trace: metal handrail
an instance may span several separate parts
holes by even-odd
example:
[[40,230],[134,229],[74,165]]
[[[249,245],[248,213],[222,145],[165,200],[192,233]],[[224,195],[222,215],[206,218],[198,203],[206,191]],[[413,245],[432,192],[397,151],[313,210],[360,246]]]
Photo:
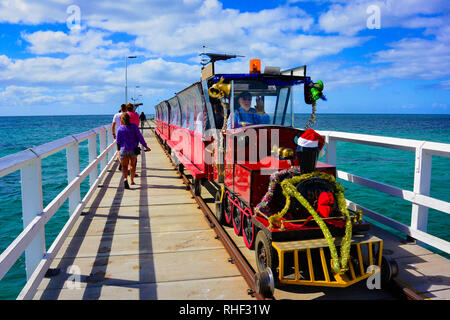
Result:
[[361,210],[365,216],[369,217],[406,235],[447,253],[450,253],[450,242],[444,240],[440,238],[427,233],[428,211],[428,207],[445,213],[450,214],[450,203],[439,199],[434,198],[429,196],[430,188],[432,155],[450,158],[450,144],[426,141],[361,134],[331,131],[316,131],[325,137],[326,147],[326,162],[332,165],[336,165],[337,155],[337,141],[347,142],[393,149],[415,152],[414,183],[412,191],[393,186],[372,180],[337,169],[337,177],[346,181],[373,189],[402,199],[412,203],[411,220],[410,227],[351,201],[347,200],[348,207],[352,210]]
[[[85,206],[102,177],[106,173],[108,165],[107,160],[110,164],[116,155],[113,148],[116,143],[112,136],[111,125],[106,125],[79,134],[66,137],[20,152],[0,158],[0,177],[4,176],[20,169],[21,178],[22,213],[24,228],[20,235],[0,254],[0,281],[25,251],[25,261],[28,285],[37,283],[41,280],[65,238],[60,235],[70,231],[67,227],[72,226]],[[64,149],[66,150],[68,184],[44,209],[42,199],[42,183],[41,160]],[[46,224],[68,198],[70,218],[54,242],[47,253],[45,249],[45,233],[44,229]],[[79,169],[79,143],[88,139],[89,159],[89,164],[81,173]],[[80,184],[89,176],[90,188],[83,200],[80,199]],[[100,149],[100,155],[97,156],[97,135],[99,135]],[[97,172],[98,163],[102,171],[99,176]]]

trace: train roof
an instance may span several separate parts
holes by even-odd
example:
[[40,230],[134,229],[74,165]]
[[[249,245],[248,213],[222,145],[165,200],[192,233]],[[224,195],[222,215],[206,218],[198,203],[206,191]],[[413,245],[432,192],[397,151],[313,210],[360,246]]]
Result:
[[256,80],[265,82],[270,85],[278,85],[283,86],[294,85],[310,81],[310,77],[306,76],[285,75],[281,74],[247,73],[244,74],[216,74],[210,78],[214,82],[218,82],[223,77],[225,81],[236,80]]

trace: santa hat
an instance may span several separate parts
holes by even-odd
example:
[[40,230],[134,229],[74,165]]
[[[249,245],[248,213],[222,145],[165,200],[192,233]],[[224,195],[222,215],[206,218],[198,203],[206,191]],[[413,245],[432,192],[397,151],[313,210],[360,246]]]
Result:
[[305,148],[316,148],[320,151],[319,156],[323,156],[323,147],[325,143],[325,142],[324,138],[315,131],[312,129],[308,129],[298,138],[297,143],[300,147]]

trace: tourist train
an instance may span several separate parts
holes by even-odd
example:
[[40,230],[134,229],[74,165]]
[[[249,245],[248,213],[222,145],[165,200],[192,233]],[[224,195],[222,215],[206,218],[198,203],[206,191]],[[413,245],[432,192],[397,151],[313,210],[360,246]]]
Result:
[[[285,70],[267,66],[262,73],[260,60],[251,60],[248,73],[215,73],[215,62],[236,57],[231,55],[205,54],[211,60],[203,67],[201,80],[156,105],[156,135],[180,170],[191,176],[195,194],[200,195],[202,185],[208,184],[216,187],[215,204],[215,216],[221,224],[230,226],[238,236],[242,236],[246,247],[254,251],[258,270],[257,276],[258,290],[273,291],[273,283],[339,287],[346,287],[374,275],[381,270],[380,277],[388,282],[397,271],[395,261],[386,259],[383,255],[383,240],[370,234],[370,224],[363,220],[361,212],[352,212],[347,209],[343,188],[336,180],[336,167],[316,160],[324,149],[325,139],[309,128],[314,122],[316,102],[320,99],[325,100],[322,81],[314,82],[306,73],[306,66]],[[311,117],[304,130],[294,127],[294,97],[297,106],[300,95],[302,102],[313,107]]]

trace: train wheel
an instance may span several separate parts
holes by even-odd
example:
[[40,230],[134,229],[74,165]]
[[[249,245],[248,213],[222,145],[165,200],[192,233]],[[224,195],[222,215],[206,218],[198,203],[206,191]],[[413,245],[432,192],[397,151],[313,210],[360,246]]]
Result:
[[242,230],[244,241],[248,249],[254,249],[255,237],[255,228],[254,224],[252,220],[251,211],[249,208],[246,208],[243,215],[242,220]]
[[224,200],[220,201],[221,196],[221,192],[220,190],[216,192],[215,201],[216,206],[215,211],[215,215],[219,223],[222,224],[225,222],[224,207]]
[[390,284],[394,277],[398,275],[398,273],[399,269],[398,264],[395,259],[390,259],[386,258],[383,254],[382,258],[381,269],[381,279],[382,285],[385,285]]
[[235,205],[232,211],[232,215],[233,227],[236,234],[237,235],[241,235],[242,231],[242,212],[241,208],[243,207],[243,202],[238,199],[236,199],[236,201],[238,204],[239,205]]
[[274,293],[275,286],[275,282],[273,274],[270,268],[266,268],[266,270],[262,272],[256,272],[255,275],[255,290],[264,297],[267,298],[272,298]]
[[230,198],[231,198],[231,194],[227,191],[224,197],[225,197],[224,202],[224,208],[225,220],[227,224],[230,224],[232,219],[232,215],[233,205]]
[[275,251],[272,247],[271,242],[266,235],[263,230],[259,230],[256,237],[255,244],[255,253],[258,270],[259,272],[263,272],[267,267],[270,268],[275,276],[276,278],[276,268],[278,261]]

